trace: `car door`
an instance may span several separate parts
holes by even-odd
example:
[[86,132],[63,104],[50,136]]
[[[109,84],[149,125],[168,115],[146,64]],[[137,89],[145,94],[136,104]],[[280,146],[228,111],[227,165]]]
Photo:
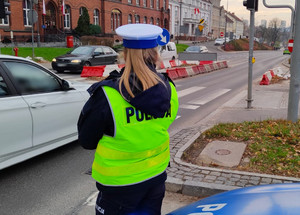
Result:
[[12,84],[9,79],[4,72],[2,67],[0,67],[0,169],[5,166],[9,165],[6,160],[23,150],[25,150],[32,147],[32,119],[30,111],[28,106],[24,99],[14,91]]
[[111,48],[107,47],[103,47],[103,50],[105,59],[105,63],[106,65],[110,64],[114,64],[116,60],[116,56],[114,52]]
[[9,72],[24,100],[29,106],[33,121],[33,146],[37,146],[43,144],[50,144],[59,142],[71,138],[77,137],[77,128],[76,126],[79,114],[84,103],[82,96],[78,91],[74,90],[64,91],[61,85],[61,80],[51,72],[35,64],[24,62],[18,62],[8,61],[3,63]]
[[105,65],[105,55],[103,50],[102,47],[99,47],[95,48],[95,49],[93,53],[93,56],[92,61],[93,61],[92,65]]

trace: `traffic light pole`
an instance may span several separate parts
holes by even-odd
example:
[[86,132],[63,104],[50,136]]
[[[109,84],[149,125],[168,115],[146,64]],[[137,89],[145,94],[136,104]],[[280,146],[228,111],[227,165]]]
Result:
[[252,88],[253,70],[253,54],[254,36],[254,21],[255,11],[256,10],[252,9],[250,11],[250,27],[249,44],[249,58],[248,75],[248,96],[246,102],[247,100],[247,107],[248,109],[252,108],[252,100],[253,102],[252,95]]
[[300,12],[299,7],[296,7],[295,20],[294,40],[293,51],[291,57],[291,64],[290,73],[291,71],[290,84],[289,96],[288,107],[288,117],[287,119],[292,121],[293,122],[297,122],[298,118],[299,103],[300,89]]

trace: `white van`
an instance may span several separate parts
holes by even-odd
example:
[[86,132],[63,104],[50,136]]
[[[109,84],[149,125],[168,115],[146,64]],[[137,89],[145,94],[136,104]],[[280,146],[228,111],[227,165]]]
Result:
[[176,46],[174,42],[170,42],[168,43],[164,46],[159,46],[158,49],[159,47],[159,52],[162,60],[173,60],[177,59],[177,50]]

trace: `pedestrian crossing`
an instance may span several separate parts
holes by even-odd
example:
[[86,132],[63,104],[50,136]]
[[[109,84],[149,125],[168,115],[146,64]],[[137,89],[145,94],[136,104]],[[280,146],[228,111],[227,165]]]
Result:
[[[195,97],[191,100],[179,105],[179,109],[190,110],[196,110],[202,106],[210,102],[227,93],[231,91],[231,89],[224,88],[216,89],[207,93],[203,94],[204,93],[197,93],[206,89],[207,87],[198,86],[194,86],[182,90],[178,90],[177,92],[178,96],[179,99],[191,94],[196,93],[201,96]],[[65,80],[74,81],[78,81],[91,84],[98,81],[93,80],[89,80],[84,78],[81,78],[80,76],[64,74],[60,74],[60,77],[64,78]],[[177,89],[178,88],[182,87],[182,85],[176,85]],[[180,118],[179,114],[176,118],[176,119]]]
[[[184,104],[180,104],[179,108],[184,109],[195,110],[199,108],[201,106],[206,104],[231,91],[231,89],[218,89],[211,91],[208,93],[203,94],[200,96],[193,99],[194,100],[189,101]],[[192,93],[194,93],[202,90],[206,88],[207,87],[192,87],[179,91],[178,92],[178,98],[181,98]]]

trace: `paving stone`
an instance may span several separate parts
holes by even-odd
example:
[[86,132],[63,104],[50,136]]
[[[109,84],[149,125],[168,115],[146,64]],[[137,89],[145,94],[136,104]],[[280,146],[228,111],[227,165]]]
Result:
[[183,179],[186,180],[192,180],[193,177],[189,176],[184,176]]
[[216,180],[215,183],[218,184],[224,184],[224,181],[222,181]]
[[217,178],[217,177],[212,175],[208,175],[203,179],[212,180],[216,180]]
[[229,178],[231,178],[232,174],[228,173],[230,174],[226,173],[222,173],[221,176]]
[[245,175],[240,178],[242,179],[246,179],[246,180],[250,179],[250,176]]
[[230,177],[235,178],[241,178],[241,175],[238,175],[234,174]]
[[210,175],[216,176],[220,176],[221,174],[221,172],[211,172]]
[[228,179],[224,177],[218,177],[218,180],[224,181]]
[[271,183],[272,179],[270,178],[262,178],[261,181],[263,183]]
[[230,178],[229,181],[236,182],[240,180],[241,179],[235,178]]
[[203,179],[203,182],[209,183],[213,183],[215,181],[213,180],[207,179]]
[[210,173],[210,171],[204,170],[202,170],[201,173],[206,174],[206,175]]
[[236,183],[231,181],[227,181],[226,180],[225,185],[235,186]]
[[254,185],[258,185],[259,183],[259,181],[255,180],[250,180],[249,183]]
[[272,180],[272,184],[277,184],[282,183],[282,180],[274,179]]
[[261,178],[257,176],[254,176],[250,177],[250,180],[260,180]]

